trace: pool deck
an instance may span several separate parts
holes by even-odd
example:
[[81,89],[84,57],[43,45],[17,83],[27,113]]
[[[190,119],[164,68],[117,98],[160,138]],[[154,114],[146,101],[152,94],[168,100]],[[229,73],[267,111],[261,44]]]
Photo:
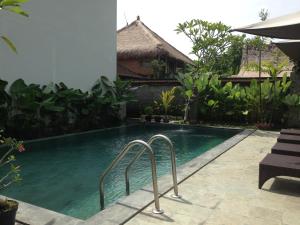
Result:
[[126,223],[126,225],[152,225],[156,224],[189,225],[261,225],[300,225],[300,179],[282,178],[271,179],[265,183],[262,190],[258,189],[258,164],[270,150],[274,144],[279,133],[275,132],[260,131],[258,130],[213,161],[179,185],[179,190],[182,196],[182,200],[176,200],[169,197],[172,193],[172,190],[160,198],[161,207],[166,213],[159,215],[155,215],[150,212],[154,207],[153,203]]

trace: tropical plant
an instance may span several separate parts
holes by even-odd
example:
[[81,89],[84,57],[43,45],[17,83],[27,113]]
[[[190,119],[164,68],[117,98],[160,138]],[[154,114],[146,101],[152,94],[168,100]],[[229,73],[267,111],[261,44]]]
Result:
[[52,83],[42,86],[35,84],[26,84],[21,78],[12,83],[7,92],[6,91],[7,82],[0,80],[0,127],[5,128],[6,134],[16,137],[27,138],[39,137],[70,132],[73,131],[78,131],[114,125],[118,122],[118,112],[120,108],[120,103],[134,99],[129,91],[130,84],[127,82],[119,81],[111,82],[105,77],[100,77],[90,91],[84,92],[79,89],[68,88],[64,83],[56,84]]
[[132,92],[130,90],[131,86],[131,82],[129,81],[124,81],[119,78],[117,78],[115,82],[114,80],[114,85],[116,92],[116,99],[118,102],[122,102],[124,101],[129,102],[134,101],[134,96]]
[[[0,0],[0,10],[4,10],[27,17],[28,17],[28,13],[24,11],[21,7],[22,4],[27,2],[27,0]],[[4,35],[0,35],[0,37],[7,45],[10,49],[16,53],[17,53],[17,50],[14,44],[8,37]]]
[[181,91],[181,93],[185,100],[184,113],[184,121],[187,121],[189,109],[190,109],[191,100],[194,95],[194,91],[195,87],[194,79],[192,75],[192,73],[182,74],[184,73],[179,73],[177,77],[176,77],[179,82],[180,82],[181,86],[177,88]]
[[167,115],[172,102],[173,102],[175,97],[175,93],[176,87],[173,87],[172,89],[164,91],[163,90],[160,97],[162,105],[162,106],[164,110],[164,114]]
[[166,68],[166,64],[165,62],[161,60],[155,59],[156,60],[152,60],[151,63],[152,68],[153,72],[153,78],[155,79],[159,79],[164,77],[165,76]]
[[287,65],[285,62],[279,63],[280,64],[275,64],[271,62],[265,62],[263,63],[262,64],[262,71],[263,71],[267,72],[270,76],[273,82],[275,83],[277,79],[277,77],[283,70],[284,72],[284,70]]
[[9,113],[8,122],[7,124],[9,128],[13,128],[14,132],[25,130],[31,130],[34,132],[40,133],[42,128],[46,125],[46,117],[48,113],[55,112],[59,112],[63,111],[63,108],[56,105],[55,100],[53,96],[43,92],[39,85],[31,84],[27,86],[21,78],[13,82],[9,89],[9,93],[11,98],[12,104],[8,107]]
[[220,22],[216,23],[212,23],[203,20],[193,19],[194,20],[183,22],[185,23],[179,23],[175,31],[178,33],[182,33],[193,43],[192,52],[197,58],[195,62],[195,71],[203,73],[204,72],[211,72],[214,74],[230,74],[234,71],[237,71],[238,67],[239,67],[242,54],[242,50],[243,42],[245,36],[235,36],[229,32],[230,27]]
[[153,115],[153,108],[150,106],[146,106],[144,109],[144,113],[149,116]]
[[111,98],[114,100],[116,100],[116,91],[114,87],[114,85],[107,77],[103,76],[101,76],[95,83],[93,86],[91,90],[93,92],[91,93],[100,97],[106,97]]
[[0,81],[0,130],[3,129],[8,118],[8,108],[11,102],[11,98],[10,97],[6,91],[6,87],[8,83],[8,82],[1,80]]
[[300,107],[300,96],[296,94],[290,94],[286,96],[285,97],[283,100],[284,104],[288,105],[286,106],[295,107]]
[[[178,78],[182,85],[181,90],[182,95],[186,100],[188,106],[194,101],[198,102],[198,110],[201,120],[233,121],[240,122],[246,122],[246,121],[255,123],[261,119],[261,122],[279,124],[283,122],[282,120],[284,113],[286,110],[286,104],[283,102],[290,100],[287,97],[291,83],[285,74],[281,80],[274,80],[266,79],[261,85],[261,92],[260,90],[260,86],[257,80],[252,80],[248,87],[242,87],[237,84],[233,85],[230,81],[223,85],[217,75],[213,75],[205,74],[194,76],[190,74],[182,74]],[[262,98],[262,111],[259,110],[260,104],[260,91]],[[190,108],[186,107],[185,115],[187,115]]]

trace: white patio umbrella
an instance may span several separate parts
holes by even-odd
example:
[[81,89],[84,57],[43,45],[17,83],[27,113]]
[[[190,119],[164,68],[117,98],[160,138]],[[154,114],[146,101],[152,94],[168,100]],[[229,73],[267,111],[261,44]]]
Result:
[[296,61],[300,61],[300,40],[286,40],[284,41],[272,42],[283,52],[291,59]]
[[[238,28],[233,29],[230,31],[236,31],[255,35],[283,39],[300,39],[300,11],[295,13],[267,20],[246,26]],[[277,45],[282,51],[293,59],[299,58],[297,51],[291,50],[295,45],[299,46],[297,41],[292,43],[287,44],[287,42]],[[261,109],[261,104],[262,100],[261,93],[261,51],[260,49],[259,64],[259,72],[260,94],[260,111]]]
[[238,28],[233,29],[230,31],[237,31],[250,34],[269,37],[273,38],[288,39],[300,39],[300,11],[298,12],[287,15],[271,19],[246,26]]

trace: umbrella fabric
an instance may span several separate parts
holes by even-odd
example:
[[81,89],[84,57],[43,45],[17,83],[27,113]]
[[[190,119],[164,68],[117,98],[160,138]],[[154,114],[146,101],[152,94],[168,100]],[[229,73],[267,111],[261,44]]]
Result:
[[293,60],[298,61],[300,61],[300,40],[288,40],[290,41],[286,41],[274,42],[279,49],[283,52],[290,58]]
[[273,38],[288,39],[300,39],[300,10],[299,12],[279,17],[271,19],[250,25],[238,28],[231,30],[232,31],[237,31],[250,34],[269,37]]

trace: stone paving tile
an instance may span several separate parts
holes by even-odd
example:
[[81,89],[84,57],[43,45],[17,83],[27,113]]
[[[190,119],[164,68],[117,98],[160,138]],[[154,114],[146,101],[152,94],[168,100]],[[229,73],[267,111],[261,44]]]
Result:
[[199,225],[281,225],[300,225],[300,179],[283,177],[272,179],[266,182],[262,190],[258,189],[258,164],[270,150],[276,141],[278,134],[277,132],[257,131],[192,176],[184,182],[179,185],[179,191],[183,198],[182,202],[173,200],[169,196],[171,192],[160,198],[161,208],[165,209],[165,214],[161,215],[155,215],[151,214],[152,204],[125,224],[129,225],[165,224],[184,225],[192,224]]
[[300,221],[300,214],[299,209],[290,209],[286,210],[283,214],[283,216],[282,220],[284,225],[299,225]]

